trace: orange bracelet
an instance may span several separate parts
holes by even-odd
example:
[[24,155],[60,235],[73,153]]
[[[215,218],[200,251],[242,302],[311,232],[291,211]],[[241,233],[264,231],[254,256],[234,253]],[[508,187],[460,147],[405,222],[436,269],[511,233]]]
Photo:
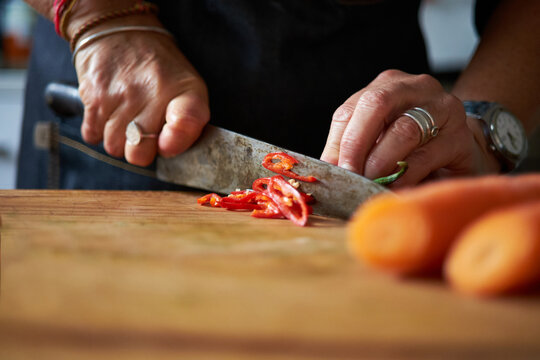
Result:
[[70,42],[70,47],[72,52],[74,50],[78,41],[84,33],[97,26],[103,23],[113,19],[134,15],[145,14],[156,14],[158,10],[157,6],[154,4],[142,1],[138,1],[135,5],[131,7],[126,9],[113,11],[97,17],[87,22],[80,27],[75,33],[72,38]]

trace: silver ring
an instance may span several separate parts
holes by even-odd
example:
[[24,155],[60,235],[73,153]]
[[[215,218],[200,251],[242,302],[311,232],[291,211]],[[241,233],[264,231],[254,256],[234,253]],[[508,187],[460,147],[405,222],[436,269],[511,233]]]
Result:
[[426,143],[430,140],[438,135],[439,129],[436,125],[434,119],[430,113],[424,109],[418,107],[413,108],[406,111],[401,115],[411,118],[417,124],[421,132],[421,136],[420,147]]
[[426,115],[429,119],[431,124],[430,133],[431,133],[431,137],[436,137],[439,131],[439,128],[436,126],[435,121],[433,117],[428,111],[424,109],[419,107],[416,107],[412,110],[416,110],[421,112]]
[[126,138],[126,142],[130,145],[135,146],[139,144],[142,140],[144,138],[157,138],[158,136],[157,134],[153,134],[143,133],[140,127],[136,122],[135,120],[134,120],[130,122],[126,128],[126,133],[125,131]]

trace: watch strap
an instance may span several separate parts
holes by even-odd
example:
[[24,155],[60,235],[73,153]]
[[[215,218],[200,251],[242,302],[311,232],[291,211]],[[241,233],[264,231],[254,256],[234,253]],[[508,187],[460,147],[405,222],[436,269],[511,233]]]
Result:
[[482,118],[487,111],[493,104],[492,102],[484,101],[462,101],[463,105],[465,109],[466,115],[479,119],[486,121]]

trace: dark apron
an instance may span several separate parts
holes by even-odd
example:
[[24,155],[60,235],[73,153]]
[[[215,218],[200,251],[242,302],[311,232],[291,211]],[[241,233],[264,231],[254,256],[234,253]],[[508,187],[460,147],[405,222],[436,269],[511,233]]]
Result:
[[[318,158],[323,150],[334,110],[351,95],[365,86],[384,69],[396,69],[415,74],[428,72],[425,47],[418,23],[418,1],[302,0],[187,0],[183,1],[158,1],[162,23],[175,35],[179,47],[206,81],[209,91],[212,123],[240,133]],[[76,74],[71,64],[68,44],[54,33],[52,24],[40,19],[37,26],[28,78],[17,184],[18,188],[42,188],[49,187],[91,189],[173,189],[177,187],[161,182],[149,175],[152,168],[142,170],[106,156],[102,146],[91,146],[83,143],[80,133],[81,118],[59,118],[48,109],[43,99],[44,88],[50,81],[76,83]],[[37,122],[45,123],[52,135],[46,146],[35,147],[34,133]],[[58,139],[69,139],[82,145],[74,146]]]

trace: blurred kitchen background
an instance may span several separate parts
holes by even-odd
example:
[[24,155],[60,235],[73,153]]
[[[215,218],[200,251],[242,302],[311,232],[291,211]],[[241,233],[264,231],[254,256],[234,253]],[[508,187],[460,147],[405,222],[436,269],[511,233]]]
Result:
[[[31,34],[36,15],[22,0],[0,0],[0,80],[0,189],[12,189],[15,185],[16,163],[22,116],[23,97],[25,82],[25,69],[31,45]],[[457,74],[468,61],[477,43],[478,38],[473,25],[473,16],[474,0],[424,0],[420,12],[420,20],[426,39],[429,59],[433,72],[446,87],[450,87]]]

